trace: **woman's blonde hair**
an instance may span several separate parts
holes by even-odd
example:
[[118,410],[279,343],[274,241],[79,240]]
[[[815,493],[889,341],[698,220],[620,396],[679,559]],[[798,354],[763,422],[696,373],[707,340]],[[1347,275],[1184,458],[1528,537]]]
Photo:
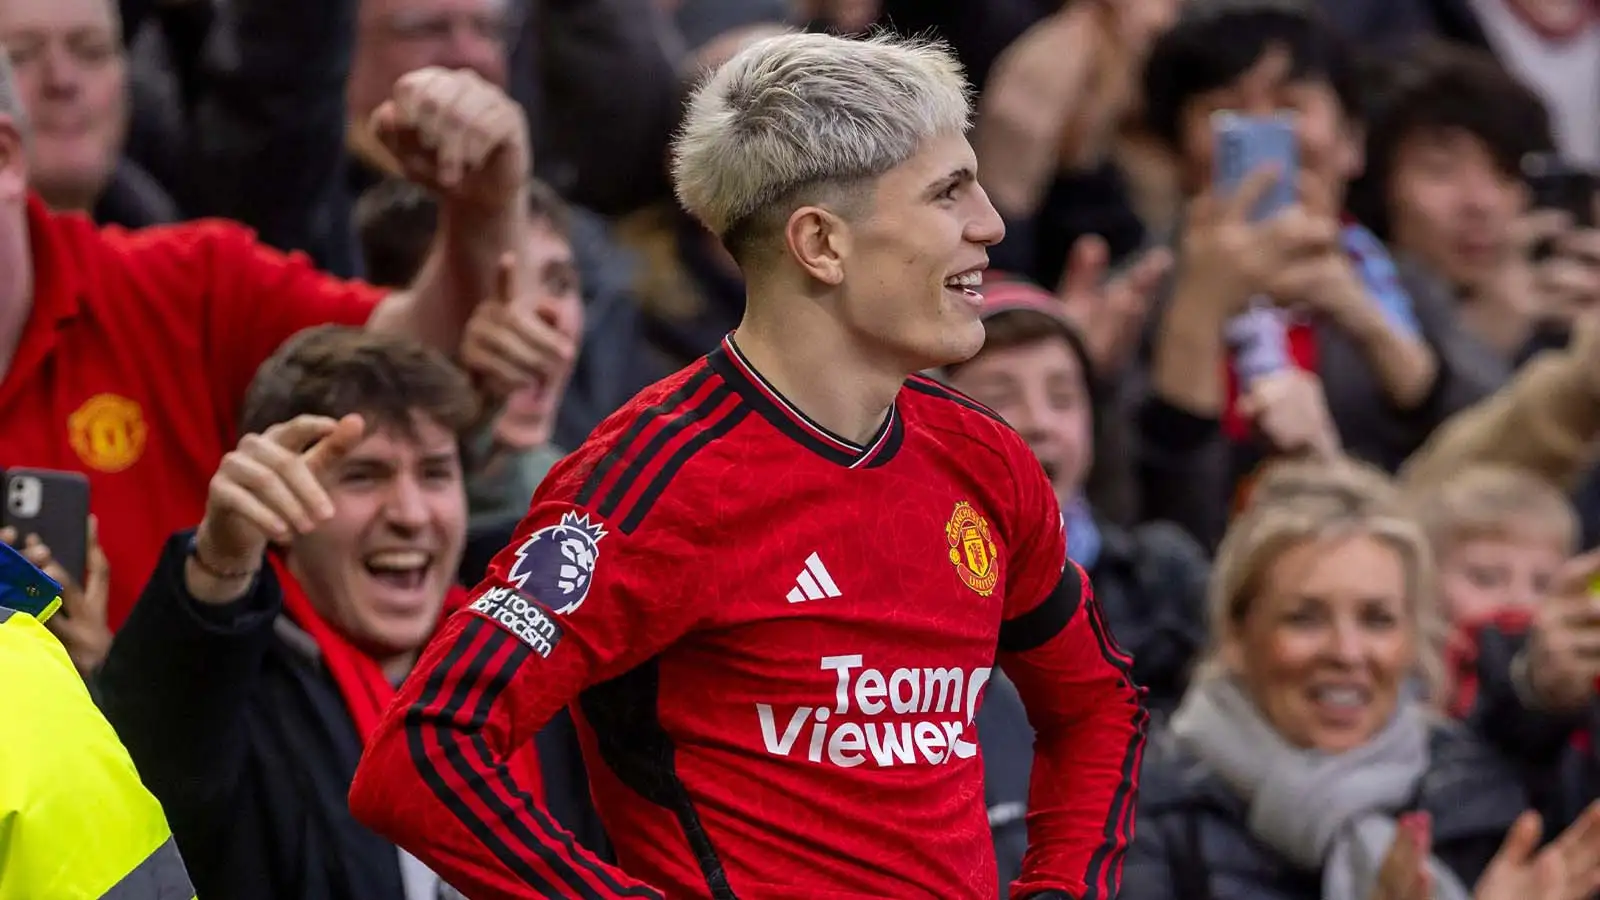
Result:
[[1509,466],[1478,465],[1466,469],[1446,481],[1416,493],[1413,507],[1436,554],[1443,555],[1461,543],[1481,539],[1534,539],[1555,542],[1568,556],[1576,551],[1580,526],[1573,505],[1564,493],[1532,472]]
[[1271,567],[1292,549],[1308,542],[1359,536],[1372,537],[1397,552],[1402,562],[1408,606],[1416,636],[1418,674],[1423,678],[1430,699],[1441,699],[1444,674],[1441,654],[1443,629],[1437,610],[1434,564],[1430,547],[1418,523],[1407,514],[1398,491],[1390,480],[1370,468],[1351,463],[1318,463],[1281,468],[1261,479],[1246,511],[1233,522],[1220,545],[1212,571],[1208,595],[1211,641],[1197,677],[1214,677],[1221,673],[1220,651],[1226,639],[1238,628],[1263,590]]

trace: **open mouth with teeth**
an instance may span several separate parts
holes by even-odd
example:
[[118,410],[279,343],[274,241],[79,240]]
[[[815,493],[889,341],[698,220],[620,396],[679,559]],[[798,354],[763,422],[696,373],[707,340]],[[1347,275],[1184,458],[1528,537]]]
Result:
[[983,272],[979,270],[972,270],[951,277],[945,280],[944,285],[947,289],[964,292],[974,297],[978,296],[977,290],[983,283]]
[[1333,724],[1347,725],[1354,724],[1363,717],[1373,699],[1371,690],[1358,685],[1318,685],[1309,689],[1309,697],[1319,717]]
[[397,551],[393,550],[370,554],[363,559],[363,567],[375,581],[390,587],[406,590],[416,590],[424,585],[434,560],[431,554],[416,550]]

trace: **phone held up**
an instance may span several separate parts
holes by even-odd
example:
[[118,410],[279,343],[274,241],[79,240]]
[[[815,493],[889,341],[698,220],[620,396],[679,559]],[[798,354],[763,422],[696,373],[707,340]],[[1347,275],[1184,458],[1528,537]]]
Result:
[[[1596,227],[1596,199],[1600,186],[1600,175],[1592,171],[1569,163],[1555,154],[1537,153],[1525,156],[1521,163],[1522,174],[1531,194],[1531,207],[1537,210],[1556,210],[1568,214],[1575,228],[1588,229]],[[1547,259],[1555,254],[1555,240],[1546,239],[1532,247],[1532,256],[1537,262]]]
[[1262,116],[1246,115],[1229,111],[1219,111],[1211,116],[1214,135],[1214,185],[1220,195],[1228,196],[1256,171],[1268,166],[1275,167],[1277,174],[1275,181],[1251,212],[1253,222],[1267,219],[1296,202],[1298,191],[1298,148],[1293,114],[1284,113]]
[[[1230,196],[1246,179],[1268,165],[1276,169],[1275,181],[1250,212],[1252,222],[1268,219],[1296,202],[1298,195],[1298,148],[1293,114],[1282,113],[1266,116],[1252,116],[1221,110],[1212,116],[1214,139],[1214,188],[1221,197]],[[1225,327],[1225,336],[1233,355],[1234,369],[1244,387],[1265,376],[1292,366],[1287,349],[1287,330],[1284,314],[1267,298],[1254,298],[1246,310],[1232,318]]]
[[0,527],[13,527],[19,542],[30,534],[35,535],[48,547],[55,560],[81,584],[86,574],[88,549],[89,485],[87,478],[80,473],[45,469],[16,468],[6,470],[0,478],[5,504],[0,509]]

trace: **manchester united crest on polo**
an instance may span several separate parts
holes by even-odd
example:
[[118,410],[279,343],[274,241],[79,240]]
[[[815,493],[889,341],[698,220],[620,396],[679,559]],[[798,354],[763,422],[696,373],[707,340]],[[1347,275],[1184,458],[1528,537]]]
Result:
[[1000,564],[988,521],[968,501],[960,501],[956,505],[952,515],[945,527],[945,533],[949,548],[949,558],[958,575],[967,586],[982,597],[991,595],[998,583]]

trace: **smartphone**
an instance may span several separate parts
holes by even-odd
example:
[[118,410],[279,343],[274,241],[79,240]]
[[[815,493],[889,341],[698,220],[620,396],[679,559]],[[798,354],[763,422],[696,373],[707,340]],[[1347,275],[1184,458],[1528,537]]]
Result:
[[40,469],[17,468],[6,470],[3,477],[4,506],[0,510],[0,525],[15,528],[19,540],[32,533],[48,546],[55,560],[81,584],[86,574],[88,546],[89,484],[85,475],[75,472]]
[[1277,179],[1252,211],[1252,220],[1258,221],[1269,218],[1297,201],[1298,195],[1298,147],[1293,113],[1282,113],[1265,116],[1251,116],[1228,111],[1218,111],[1211,116],[1214,135],[1214,186],[1220,195],[1227,196],[1252,174],[1265,166],[1271,165],[1277,168]]
[[1578,228],[1592,228],[1596,226],[1595,206],[1596,194],[1600,187],[1600,179],[1595,172],[1568,163],[1555,154],[1538,153],[1526,156],[1521,163],[1523,177],[1529,187],[1534,208],[1559,210],[1568,214]]
[[[1219,195],[1228,196],[1252,174],[1269,164],[1277,169],[1277,178],[1251,212],[1253,222],[1267,219],[1298,201],[1298,149],[1293,115],[1287,113],[1264,116],[1251,116],[1221,110],[1211,116],[1214,133],[1214,185]],[[1260,378],[1291,366],[1286,347],[1286,325],[1282,313],[1269,298],[1254,298],[1249,307],[1226,324],[1225,338],[1232,352],[1235,371],[1244,389]]]

